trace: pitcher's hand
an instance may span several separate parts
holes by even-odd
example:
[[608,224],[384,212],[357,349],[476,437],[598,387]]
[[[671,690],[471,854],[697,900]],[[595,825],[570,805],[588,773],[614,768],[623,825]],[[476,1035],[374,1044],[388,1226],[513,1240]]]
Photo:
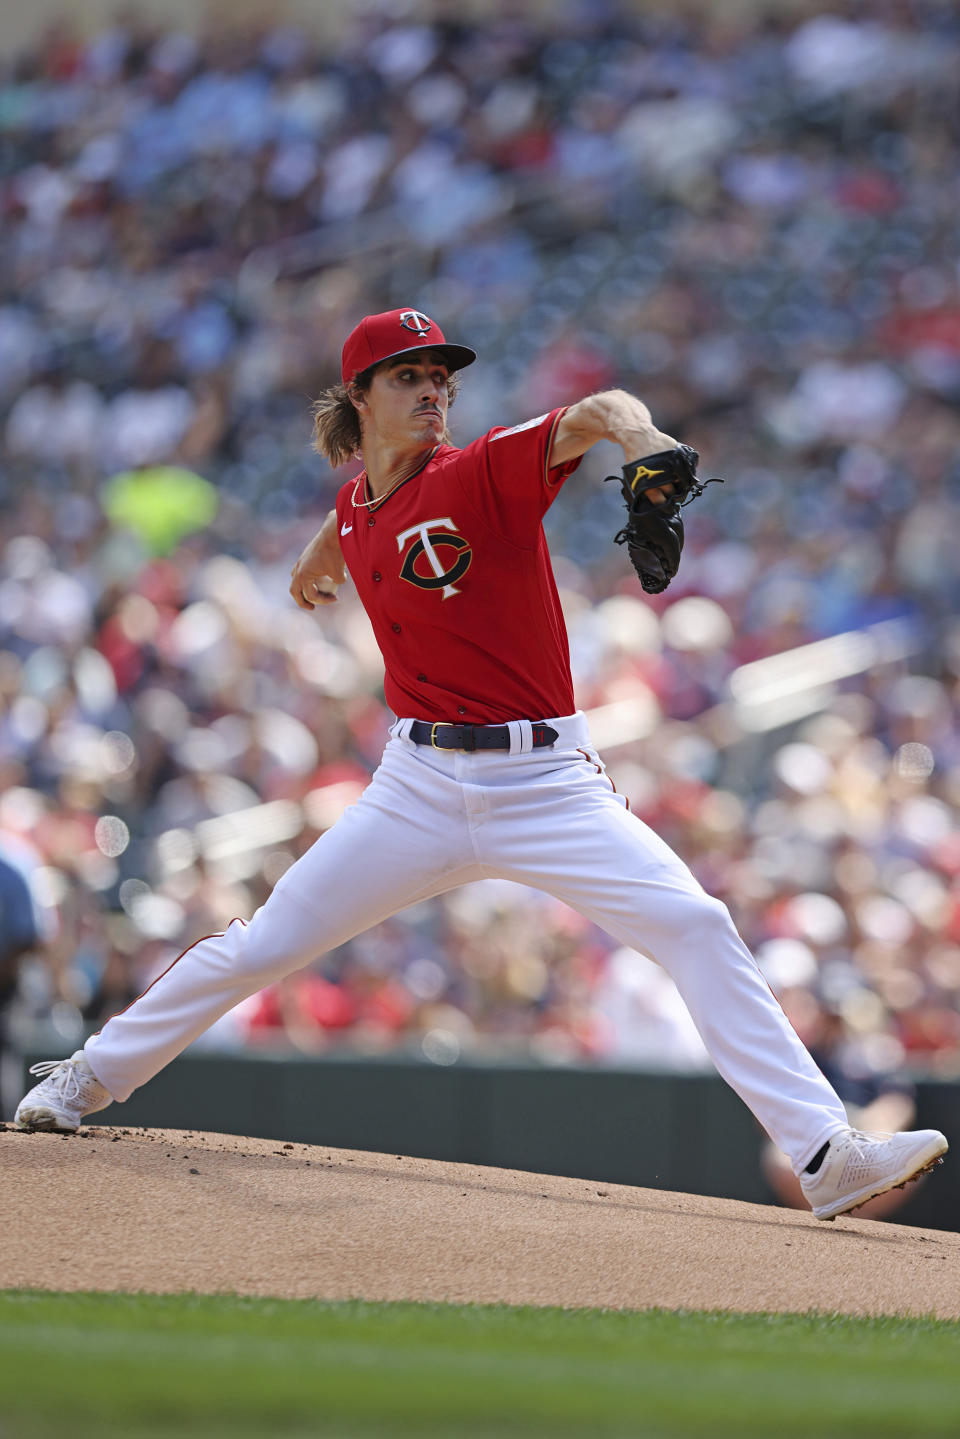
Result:
[[331,510],[318,532],[305,548],[292,568],[291,575],[290,594],[300,609],[311,610],[320,605],[337,603],[337,590],[346,578],[346,570],[338,537],[336,512]]

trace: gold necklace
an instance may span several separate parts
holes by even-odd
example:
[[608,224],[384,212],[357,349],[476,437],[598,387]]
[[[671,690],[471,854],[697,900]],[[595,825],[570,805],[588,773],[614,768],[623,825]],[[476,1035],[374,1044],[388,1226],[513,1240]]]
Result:
[[353,508],[372,508],[384,501],[395,489],[424,469],[433,457],[439,447],[435,446],[420,466],[406,475],[401,476],[391,487],[380,496],[376,496],[370,501],[358,501],[356,497],[358,487],[367,477],[366,470],[362,471],[355,481],[351,497],[351,504]]

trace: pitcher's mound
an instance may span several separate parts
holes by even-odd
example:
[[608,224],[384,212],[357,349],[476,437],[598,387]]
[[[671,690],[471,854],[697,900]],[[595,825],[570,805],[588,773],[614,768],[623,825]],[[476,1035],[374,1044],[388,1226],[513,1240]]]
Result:
[[908,1314],[960,1318],[960,1235],[848,1218],[824,1225],[807,1214],[724,1200],[497,1169],[213,1134],[94,1126],[70,1136],[0,1131],[3,1213],[0,1231],[0,1287],[221,1292],[300,1298],[443,1301],[642,1309],[649,1307]]

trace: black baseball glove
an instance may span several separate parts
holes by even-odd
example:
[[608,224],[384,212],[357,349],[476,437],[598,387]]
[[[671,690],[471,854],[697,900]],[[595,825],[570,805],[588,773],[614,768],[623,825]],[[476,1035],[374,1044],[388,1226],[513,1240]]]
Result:
[[[705,481],[697,479],[698,452],[688,445],[679,444],[675,448],[623,465],[622,476],[608,476],[607,480],[620,481],[628,512],[627,524],[615,537],[616,544],[627,544],[630,558],[645,592],[653,594],[664,591],[678,571],[684,540],[682,508],[703,493],[706,484],[723,481],[718,478]],[[673,491],[665,501],[657,503],[647,498],[644,491],[668,485],[673,485]]]

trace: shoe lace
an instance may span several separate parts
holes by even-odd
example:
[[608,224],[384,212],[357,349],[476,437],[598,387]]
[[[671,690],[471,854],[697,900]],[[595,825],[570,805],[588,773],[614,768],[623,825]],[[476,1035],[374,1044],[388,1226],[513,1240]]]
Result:
[[28,1073],[39,1078],[52,1078],[57,1071],[63,1071],[57,1077],[59,1091],[65,1099],[79,1099],[83,1090],[83,1084],[79,1074],[77,1061],[70,1058],[66,1059],[40,1062],[31,1066]]
[[849,1137],[857,1151],[862,1154],[867,1147],[877,1143],[881,1143],[889,1140],[894,1137],[891,1132],[865,1131],[851,1129]]

